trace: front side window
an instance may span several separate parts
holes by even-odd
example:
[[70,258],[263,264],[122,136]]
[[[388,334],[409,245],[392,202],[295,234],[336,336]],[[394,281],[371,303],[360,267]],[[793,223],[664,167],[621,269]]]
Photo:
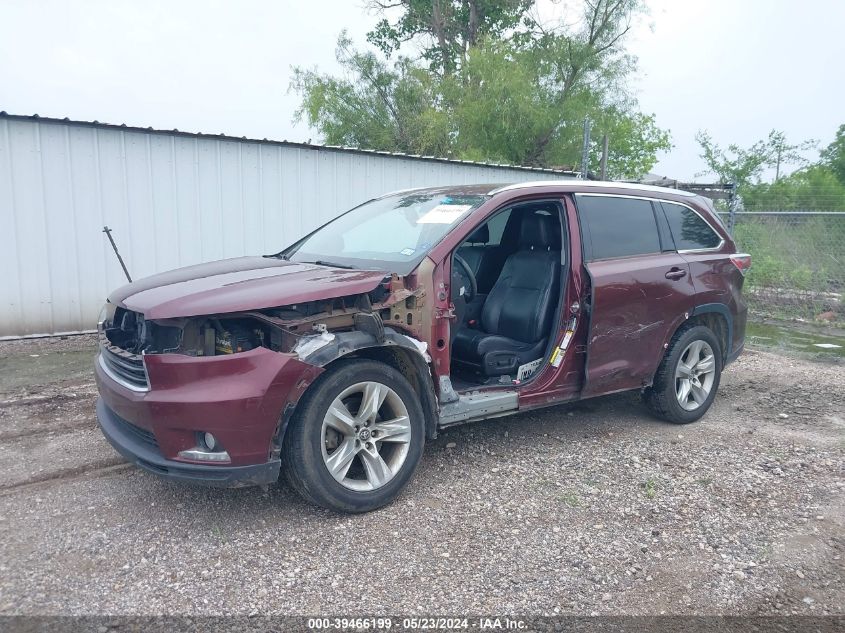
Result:
[[576,195],[577,209],[583,229],[585,241],[589,241],[587,250],[589,259],[596,260],[656,253],[661,253],[661,248],[657,225],[651,202],[647,200],[608,196]]
[[500,245],[509,219],[511,214],[511,209],[507,209],[497,214],[486,223],[489,231],[489,238],[488,245],[492,246],[496,246]]
[[682,250],[697,250],[715,248],[721,243],[722,239],[711,227],[708,223],[692,210],[682,205],[666,202],[661,202],[677,249]]
[[487,200],[487,196],[473,195],[448,195],[440,191],[418,191],[390,195],[366,203],[336,218],[281,254],[292,261],[335,263],[358,268],[373,267],[407,275],[437,243],[473,210]]

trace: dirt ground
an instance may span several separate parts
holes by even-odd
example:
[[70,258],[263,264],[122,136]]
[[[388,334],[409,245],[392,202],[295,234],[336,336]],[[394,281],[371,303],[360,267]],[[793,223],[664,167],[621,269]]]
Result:
[[99,433],[94,416],[93,341],[91,337],[0,343],[0,594],[0,614],[472,614],[806,614],[842,614],[845,603],[845,382],[842,362],[823,363],[752,350],[727,369],[714,407],[701,422],[681,428],[652,420],[632,393],[454,428],[426,446],[422,464],[406,492],[388,508],[362,516],[341,516],[305,505],[283,482],[267,489],[213,490],[167,482],[126,465]]

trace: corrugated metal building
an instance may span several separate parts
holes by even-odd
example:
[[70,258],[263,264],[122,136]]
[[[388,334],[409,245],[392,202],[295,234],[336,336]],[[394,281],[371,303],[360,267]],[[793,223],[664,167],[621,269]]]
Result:
[[0,337],[91,330],[108,292],[126,281],[101,228],[110,226],[133,279],[180,266],[234,256],[275,252],[334,216],[374,196],[396,189],[441,184],[511,182],[561,177],[562,172],[457,161],[344,148],[149,129],[6,114],[0,112],[0,229],[4,238],[0,254]]

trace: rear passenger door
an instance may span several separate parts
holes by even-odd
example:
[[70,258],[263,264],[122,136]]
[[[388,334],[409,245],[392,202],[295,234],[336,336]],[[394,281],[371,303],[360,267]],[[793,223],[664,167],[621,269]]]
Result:
[[583,395],[595,395],[639,387],[649,382],[663,354],[663,344],[695,304],[695,292],[688,264],[676,251],[659,201],[629,196],[602,194],[576,194],[575,199],[581,228],[585,264],[590,280],[589,296],[584,298],[589,320],[586,379]]

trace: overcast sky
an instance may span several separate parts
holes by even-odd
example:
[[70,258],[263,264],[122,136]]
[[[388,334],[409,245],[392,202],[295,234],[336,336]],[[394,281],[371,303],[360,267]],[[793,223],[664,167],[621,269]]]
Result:
[[[246,0],[223,2],[204,0],[154,1],[80,0],[75,3],[43,0],[0,0],[0,109],[17,114],[30,114],[262,138],[320,141],[315,132],[291,120],[299,100],[288,92],[291,65],[316,66],[325,71],[335,71],[334,43],[344,27],[359,45],[376,18],[363,10],[364,0]],[[675,148],[661,157],[653,172],[687,180],[703,169],[694,135],[698,129],[708,129],[718,143],[748,145],[777,127],[795,141],[814,138],[826,146],[845,119],[845,0],[649,0],[650,16],[640,21],[628,42],[629,51],[638,57],[640,71],[633,80],[643,111],[656,113],[658,125],[670,129]]]

